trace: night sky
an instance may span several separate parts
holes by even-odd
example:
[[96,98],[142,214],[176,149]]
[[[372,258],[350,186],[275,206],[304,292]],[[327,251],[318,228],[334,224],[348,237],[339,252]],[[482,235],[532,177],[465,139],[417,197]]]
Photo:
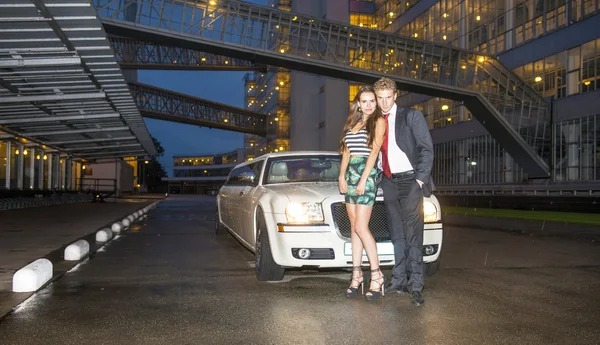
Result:
[[[151,135],[160,141],[166,151],[160,161],[169,176],[173,176],[173,165],[172,156],[177,155],[190,155],[220,153],[232,151],[243,146],[243,133],[212,129],[192,125],[144,118],[146,124]],[[243,72],[195,71],[140,71],[138,75],[138,81],[146,84],[237,107],[243,108],[244,96]]]
[[[160,141],[165,151],[160,161],[169,176],[173,177],[173,165],[172,156],[177,155],[196,155],[201,154],[224,153],[243,147],[243,133],[234,132],[195,126],[145,118],[146,124],[151,135]],[[244,89],[243,78],[246,72],[196,71],[147,71],[138,72],[138,81],[150,85],[233,106],[244,108]],[[246,0],[249,2],[261,5],[267,5],[269,0]]]

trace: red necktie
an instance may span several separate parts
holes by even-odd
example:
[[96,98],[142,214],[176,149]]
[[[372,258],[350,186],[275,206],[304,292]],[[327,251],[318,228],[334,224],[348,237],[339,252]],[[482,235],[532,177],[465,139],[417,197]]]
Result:
[[388,149],[388,144],[389,124],[388,119],[389,113],[383,115],[386,120],[386,127],[384,141],[381,147],[382,155],[382,163],[383,173],[386,177],[391,178],[391,170],[389,165],[387,153]]

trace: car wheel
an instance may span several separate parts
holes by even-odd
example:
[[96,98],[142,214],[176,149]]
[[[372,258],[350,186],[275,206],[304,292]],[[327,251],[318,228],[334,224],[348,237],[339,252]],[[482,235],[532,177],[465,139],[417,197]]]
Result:
[[215,220],[215,226],[214,233],[216,234],[223,233],[224,229],[224,228],[221,222],[220,223],[219,211],[218,207],[216,207]]
[[426,276],[432,276],[436,274],[439,268],[441,259],[440,261],[439,257],[438,260],[434,262],[430,263],[425,263],[424,271]]
[[257,235],[255,255],[256,277],[258,281],[278,281],[283,279],[285,272],[285,270],[273,260],[270,245],[263,214],[259,213],[257,216]]

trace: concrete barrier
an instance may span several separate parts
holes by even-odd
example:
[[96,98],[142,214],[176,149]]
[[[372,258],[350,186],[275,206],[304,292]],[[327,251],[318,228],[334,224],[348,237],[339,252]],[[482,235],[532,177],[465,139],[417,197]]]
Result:
[[124,218],[121,222],[122,223],[124,228],[129,226],[131,223],[131,222],[128,218]]
[[95,238],[97,242],[107,242],[112,239],[113,234],[111,229],[105,228],[107,229],[102,229],[97,232],[96,234],[96,238]]
[[79,260],[83,257],[89,253],[89,243],[84,240],[78,240],[65,248],[64,255],[64,259],[68,261],[75,261]]
[[123,229],[123,225],[121,223],[117,222],[112,224],[111,229],[114,232],[119,232]]
[[31,263],[18,270],[13,277],[13,292],[30,292],[35,291],[38,289],[51,279],[53,274],[53,267],[51,262],[47,259],[42,258]]

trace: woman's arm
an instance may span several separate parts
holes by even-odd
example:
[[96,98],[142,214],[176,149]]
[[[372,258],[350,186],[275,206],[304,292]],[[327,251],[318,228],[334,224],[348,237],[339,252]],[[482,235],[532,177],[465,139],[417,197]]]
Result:
[[340,166],[340,170],[338,180],[338,185],[341,193],[347,193],[347,183],[345,179],[346,172],[349,162],[349,155],[350,157],[349,151],[346,147],[342,155],[342,160]]
[[357,186],[357,194],[363,194],[366,187],[366,181],[375,165],[384,139],[385,133],[386,128],[387,124],[385,119],[379,118],[377,122],[375,132],[375,136],[371,150],[366,162],[364,170],[358,185]]

